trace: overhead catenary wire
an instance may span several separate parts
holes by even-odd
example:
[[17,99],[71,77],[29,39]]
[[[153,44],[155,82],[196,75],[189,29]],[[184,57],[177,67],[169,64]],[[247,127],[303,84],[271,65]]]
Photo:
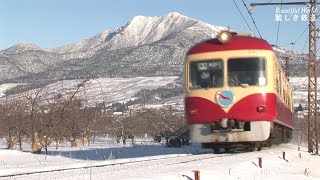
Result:
[[[291,44],[295,45],[298,41],[303,35],[309,27],[309,24],[304,30],[294,42],[290,43]],[[300,51],[303,55],[304,48],[305,50],[306,45],[309,40],[309,38],[307,37],[301,50]],[[289,79],[290,80],[294,78],[300,77],[296,75],[291,75]],[[308,79],[307,77],[301,84],[304,84]],[[320,15],[316,16],[319,17]],[[293,52],[293,47],[292,50]]]
[[[281,21],[278,21],[277,33],[276,42],[276,47],[278,45],[279,33],[280,29],[280,25]],[[281,0],[281,1],[280,12],[282,8],[282,4],[283,0]]]
[[253,32],[245,18],[242,13],[240,9],[236,3],[235,0],[233,0],[234,3],[242,17],[248,27],[251,32]]
[[[307,25],[307,26],[303,31],[298,37],[295,41],[290,43],[291,44],[294,46],[304,34],[307,30],[309,27],[309,25]],[[303,53],[304,50],[307,42],[308,42],[308,38],[307,38],[301,51]],[[318,20],[318,17],[319,19],[320,14],[319,14],[316,16]]]
[[[292,42],[293,44],[294,47],[295,45],[300,38],[301,38],[308,28],[308,25],[304,30],[294,42]],[[308,38],[307,37],[307,39],[308,39]],[[293,49],[293,48],[292,47],[292,49]],[[303,47],[303,49],[304,49],[304,48]],[[303,53],[303,50],[302,51]]]
[[[283,3],[283,0],[281,0],[281,3],[270,3],[274,0],[270,0],[266,3],[250,3],[250,8],[253,7],[254,7],[258,5],[281,5],[281,9],[283,5],[306,5],[309,3],[307,2],[291,2]],[[251,13],[247,7],[247,6],[244,1],[245,0],[242,0],[242,1],[244,5],[247,9],[249,14],[251,17],[258,32],[259,32],[258,27],[257,29],[256,23],[255,23],[251,14]],[[298,38],[297,40],[289,44],[295,45],[297,42],[305,32],[308,28],[307,26],[306,28],[303,32]],[[278,46],[279,35],[280,21],[278,22],[278,26],[277,37],[276,46]],[[320,14],[317,14],[316,19],[318,19],[320,15]],[[316,3],[319,4],[320,4],[320,3]]]
[[[297,42],[304,34],[309,27],[309,25],[307,25],[307,26],[304,30],[299,36],[293,43],[294,46]],[[307,38],[301,51],[303,54],[303,52],[308,41],[308,38]],[[316,17],[316,19],[318,19],[320,15],[319,13]]]
[[247,11],[250,16],[253,23],[261,39],[262,39],[262,37],[258,28],[252,16],[252,14],[247,6],[244,1],[245,0],[242,0],[242,1],[244,5],[247,10]]
[[303,52],[309,39],[310,38],[307,38],[304,45],[302,50],[300,51]]
[[[295,41],[288,44],[286,45],[291,45],[289,44],[293,45],[291,52],[292,51],[293,51],[295,45],[304,34],[308,28],[309,27],[308,25],[298,37]],[[301,52],[302,54],[304,50],[308,41],[308,38],[306,38],[303,48],[302,47]],[[295,75],[291,75],[289,79],[288,78],[289,82],[292,78],[298,77]],[[277,46],[280,47],[285,47],[283,46]],[[306,79],[303,83],[307,80],[309,79]]]
[[[293,42],[295,45],[296,43],[303,35],[309,27],[309,23],[306,28],[304,30],[296,40],[296,41]],[[303,54],[303,52],[305,48],[309,38],[307,37],[303,47],[301,51]],[[316,21],[320,16],[320,14],[317,14],[316,17]],[[319,50],[318,48],[317,52]]]
[[[284,47],[289,45],[293,45],[291,51],[293,51],[294,47],[296,44],[305,33],[308,28],[308,25],[298,37],[295,41],[289,43],[284,45],[275,45],[278,47]],[[305,41],[302,51],[301,49],[301,52],[303,52],[305,46],[308,39],[307,37],[306,43]]]
[[[301,38],[308,28],[308,25],[304,30],[294,42],[291,43],[294,45],[295,45],[297,41]],[[308,36],[305,41],[304,45],[300,52],[303,53],[304,50],[309,39]],[[297,77],[298,76],[292,75],[291,75],[290,79]],[[303,84],[305,82],[304,80]],[[293,52],[293,47],[292,50]],[[308,80],[307,78],[306,80]]]

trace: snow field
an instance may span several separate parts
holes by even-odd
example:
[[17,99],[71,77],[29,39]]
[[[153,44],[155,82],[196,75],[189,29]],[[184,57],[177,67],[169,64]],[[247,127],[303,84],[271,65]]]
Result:
[[[213,154],[211,150],[202,150],[199,145],[188,146],[181,148],[168,148],[164,146],[163,142],[159,144],[154,142],[150,139],[139,139],[132,145],[129,141],[127,145],[117,144],[114,140],[107,138],[101,138],[89,146],[81,146],[77,148],[71,148],[66,145],[61,146],[56,151],[54,146],[50,147],[48,155],[42,154],[36,155],[29,152],[29,144],[24,144],[25,151],[11,150],[4,149],[4,140],[1,141],[0,158],[0,176],[28,172],[56,170],[68,168],[81,168],[65,171],[45,172],[32,175],[17,176],[5,179],[115,179],[194,179],[194,170],[200,170],[200,180],[213,179],[236,179],[255,180],[262,179],[279,180],[291,178],[289,180],[314,179],[320,179],[320,172],[318,171],[320,163],[320,156],[316,155],[310,155],[304,147],[298,152],[298,146],[290,144],[283,144],[263,149],[262,151],[248,152],[233,153],[229,154]],[[258,157],[262,157],[262,168],[258,167]],[[286,160],[282,159],[282,152],[286,152]],[[202,153],[208,152],[205,154],[193,156],[190,154]],[[93,166],[103,166],[101,167],[91,167]]]

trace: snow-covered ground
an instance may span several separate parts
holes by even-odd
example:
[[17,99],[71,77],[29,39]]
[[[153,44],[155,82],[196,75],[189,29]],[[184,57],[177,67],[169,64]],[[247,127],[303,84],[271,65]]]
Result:
[[[76,148],[70,148],[65,145],[61,146],[56,150],[54,146],[50,147],[48,155],[43,154],[37,155],[29,153],[29,144],[23,145],[24,151],[10,150],[5,150],[4,140],[1,140],[0,159],[0,176],[15,174],[37,172],[55,170],[54,172],[46,172],[34,174],[10,177],[5,179],[115,179],[193,179],[195,170],[200,170],[200,179],[240,179],[245,180],[250,179],[254,180],[263,179],[277,180],[288,179],[292,180],[309,179],[320,179],[320,173],[319,169],[320,161],[320,156],[307,153],[305,147],[298,151],[298,146],[290,144],[284,144],[266,148],[261,151],[233,153],[215,154],[208,150],[203,150],[197,145],[187,146],[180,148],[167,148],[161,143],[156,143],[149,139],[139,139],[133,144],[129,143],[125,145],[115,143],[113,139],[101,138],[89,146],[83,146]],[[262,168],[258,167],[258,157],[262,157]],[[285,151],[285,160],[281,157]],[[61,170],[69,168],[72,170]]]

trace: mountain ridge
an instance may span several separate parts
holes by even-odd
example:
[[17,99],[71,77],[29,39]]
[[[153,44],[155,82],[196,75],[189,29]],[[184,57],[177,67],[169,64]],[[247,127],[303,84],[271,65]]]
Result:
[[[27,44],[22,43],[1,51],[0,52],[0,68],[4,70],[6,75],[0,75],[1,82],[24,82],[24,78],[30,81],[38,81],[38,79],[45,81],[44,77],[47,77],[49,81],[87,77],[91,77],[84,74],[93,74],[92,77],[98,77],[102,76],[109,77],[121,77],[121,74],[113,71],[118,68],[125,77],[144,76],[152,76],[152,72],[158,68],[156,75],[168,74],[168,72],[160,73],[161,69],[171,69],[170,64],[164,61],[169,61],[173,64],[172,59],[181,60],[184,55],[185,51],[195,43],[215,36],[224,27],[214,26],[188,17],[175,12],[166,15],[149,17],[145,16],[135,16],[124,25],[116,29],[109,29],[89,38],[81,40],[71,44],[49,49],[42,49],[35,45]],[[95,73],[95,68],[100,62],[106,70],[99,69],[99,73]],[[145,66],[146,63],[150,69],[145,74],[142,70],[146,67],[137,67],[140,65]],[[151,66],[153,61],[156,67]],[[158,66],[162,64],[168,64],[165,66]],[[132,76],[126,74],[133,72]],[[137,74],[134,69],[139,69]],[[134,68],[130,70],[131,65]],[[120,67],[117,63],[121,64]]]

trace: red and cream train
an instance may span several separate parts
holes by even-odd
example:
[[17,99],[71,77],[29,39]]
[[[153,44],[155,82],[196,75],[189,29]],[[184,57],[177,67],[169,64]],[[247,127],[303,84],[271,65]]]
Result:
[[189,50],[185,59],[185,109],[187,122],[190,126],[192,141],[202,143],[203,147],[212,147],[216,150],[222,147],[227,149],[235,145],[245,145],[251,149],[256,148],[259,150],[264,146],[268,146],[275,143],[287,142],[291,139],[294,123],[292,89],[287,80],[272,47],[264,40],[249,36],[242,36],[231,33],[227,31],[222,31],[217,38],[208,40],[196,45]]

